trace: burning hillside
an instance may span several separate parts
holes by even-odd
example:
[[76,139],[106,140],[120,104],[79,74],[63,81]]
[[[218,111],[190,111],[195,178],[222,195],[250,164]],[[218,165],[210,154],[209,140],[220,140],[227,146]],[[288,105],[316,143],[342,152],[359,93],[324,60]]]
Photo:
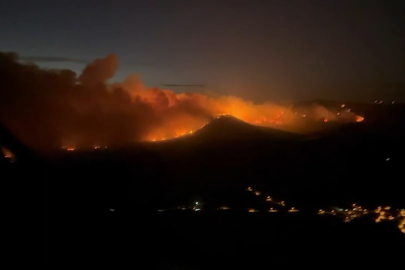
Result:
[[[257,104],[232,96],[212,97],[198,93],[176,93],[168,89],[149,88],[144,86],[137,75],[131,76],[122,82],[108,83],[118,68],[118,58],[111,54],[104,58],[95,60],[87,66],[79,76],[69,70],[50,70],[42,69],[31,63],[21,63],[18,56],[13,53],[0,53],[0,115],[0,119],[20,140],[34,148],[45,149],[59,148],[74,149],[84,147],[120,146],[140,141],[154,141],[177,137],[194,132],[219,115],[230,114],[248,123],[299,132],[301,128],[295,123],[308,116],[288,106],[281,106],[268,102]],[[311,119],[322,121],[335,121],[343,118],[349,121],[356,121],[356,115],[350,112],[344,117],[321,106],[312,106],[305,109],[311,111]]]
[[230,115],[222,115],[215,118],[198,130],[190,132],[182,136],[168,139],[154,140],[155,141],[167,141],[171,139],[182,139],[178,141],[185,142],[186,139],[187,142],[199,144],[203,142],[242,142],[264,140],[268,142],[272,141],[276,141],[302,138],[302,136],[293,133],[258,125],[250,124]]

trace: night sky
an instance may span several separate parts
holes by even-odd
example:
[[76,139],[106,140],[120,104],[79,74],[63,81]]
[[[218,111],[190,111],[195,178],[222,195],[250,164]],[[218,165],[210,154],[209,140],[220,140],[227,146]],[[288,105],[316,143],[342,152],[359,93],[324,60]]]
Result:
[[38,65],[50,68],[70,68],[79,74],[88,62],[111,53],[118,55],[120,62],[120,70],[113,80],[121,80],[132,73],[141,73],[147,86],[161,86],[165,84],[204,84],[204,88],[174,88],[175,91],[211,91],[239,96],[259,102],[267,100],[297,100],[326,99],[372,101],[376,99],[399,100],[405,101],[405,1],[297,1],[218,0],[214,1],[181,0],[161,1],[108,1],[104,0],[90,1],[23,1],[3,1],[0,5],[0,51],[14,51],[24,58],[36,61]]

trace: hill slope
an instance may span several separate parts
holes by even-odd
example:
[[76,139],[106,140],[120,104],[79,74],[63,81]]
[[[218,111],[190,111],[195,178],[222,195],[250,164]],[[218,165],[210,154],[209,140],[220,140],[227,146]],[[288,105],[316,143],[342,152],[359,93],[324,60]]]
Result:
[[297,134],[287,132],[271,128],[252,125],[241,120],[233,116],[225,115],[216,118],[200,129],[191,134],[174,139],[160,142],[158,145],[173,145],[190,147],[192,145],[199,145],[203,144],[207,145],[211,144],[224,143],[228,144],[239,143],[265,142],[269,143],[274,142],[294,140],[303,138],[302,136]]
[[228,116],[221,116],[215,119],[199,130],[194,133],[194,137],[198,137],[198,139],[206,140],[239,139],[245,139],[249,140],[256,139],[274,139],[279,140],[292,139],[296,139],[300,137],[300,136],[290,133],[266,127],[252,125],[241,120],[235,117],[226,115]]

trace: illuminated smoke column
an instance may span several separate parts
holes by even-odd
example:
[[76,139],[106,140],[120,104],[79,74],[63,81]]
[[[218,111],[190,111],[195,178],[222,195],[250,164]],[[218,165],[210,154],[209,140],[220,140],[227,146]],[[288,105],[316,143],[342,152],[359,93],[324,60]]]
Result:
[[[256,104],[233,96],[211,97],[198,93],[176,93],[168,89],[150,88],[144,86],[136,74],[118,83],[108,83],[118,69],[118,58],[112,54],[88,64],[79,76],[69,70],[50,70],[42,69],[33,64],[21,63],[17,54],[11,53],[0,53],[0,115],[0,121],[14,134],[27,145],[39,149],[51,149],[63,147],[70,149],[85,147],[122,146],[144,140],[159,140],[177,137],[191,132],[201,127],[218,115],[229,114],[253,124],[289,129],[295,132],[294,125],[298,115],[289,107],[277,105],[270,102]],[[318,106],[311,108],[317,118],[333,121],[336,114],[323,107]]]

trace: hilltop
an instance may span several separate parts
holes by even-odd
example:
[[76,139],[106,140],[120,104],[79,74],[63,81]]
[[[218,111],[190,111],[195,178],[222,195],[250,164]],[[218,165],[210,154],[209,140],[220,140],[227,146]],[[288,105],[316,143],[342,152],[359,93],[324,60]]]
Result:
[[268,127],[258,126],[250,124],[231,115],[223,115],[215,118],[200,129],[199,129],[192,133],[177,138],[161,141],[158,143],[152,142],[148,142],[145,144],[154,145],[159,145],[159,147],[163,145],[170,146],[174,145],[177,147],[183,147],[181,146],[192,147],[198,145],[203,145],[207,146],[220,143],[223,144],[240,144],[263,143],[283,142],[305,138],[300,135]]

